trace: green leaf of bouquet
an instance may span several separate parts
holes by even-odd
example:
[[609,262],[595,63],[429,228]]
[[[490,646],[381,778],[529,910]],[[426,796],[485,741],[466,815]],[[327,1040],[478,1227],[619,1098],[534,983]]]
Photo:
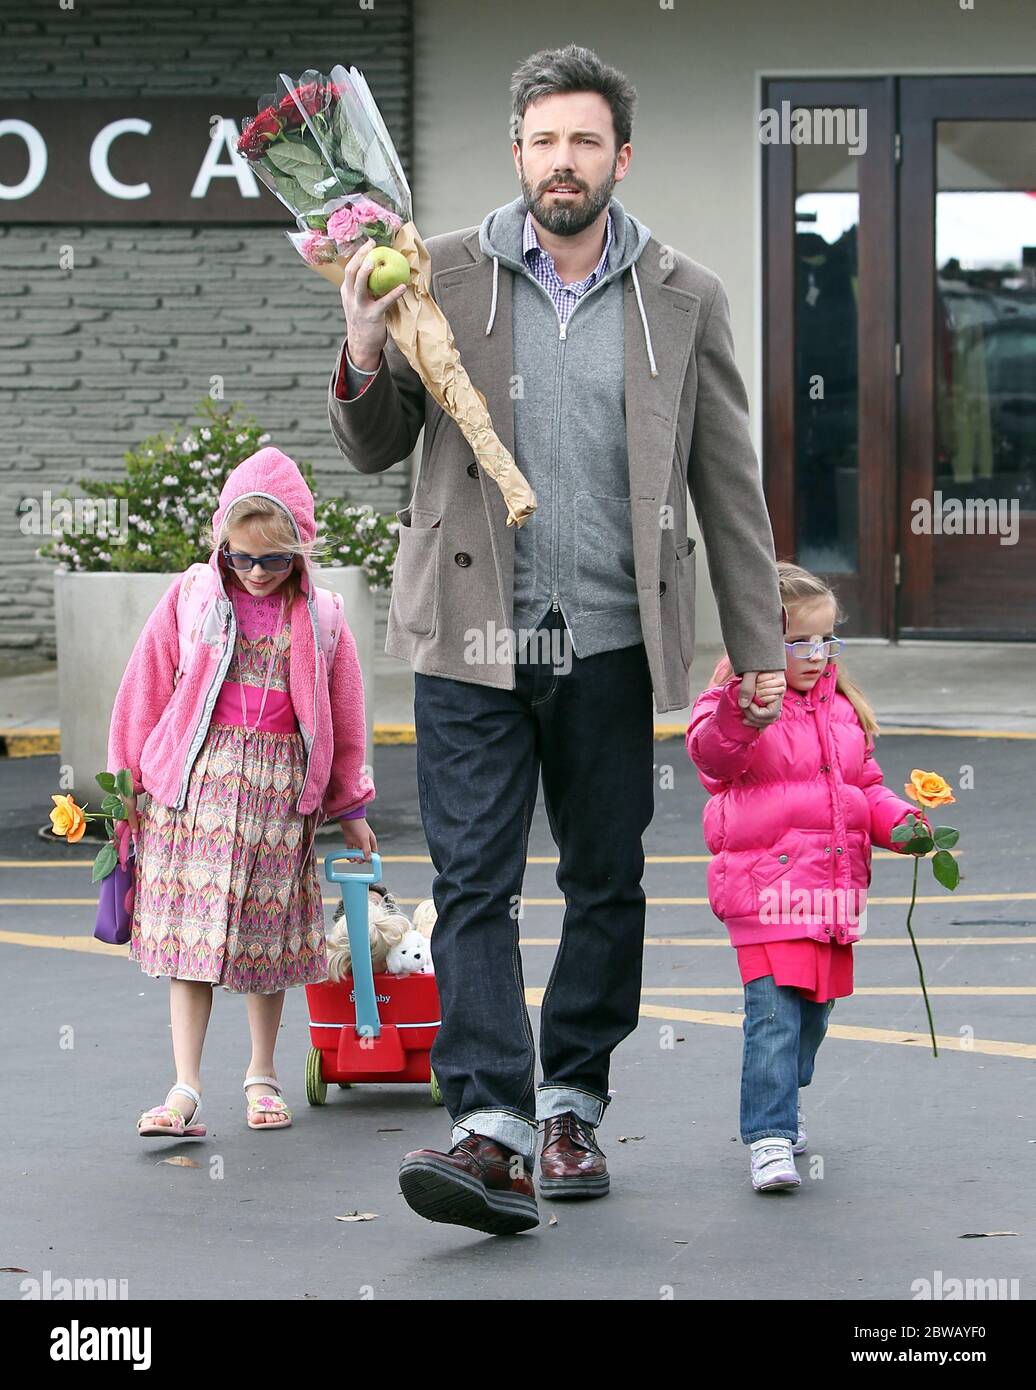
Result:
[[120,769],[116,776],[116,786],[121,795],[129,797],[133,795],[133,778],[130,769]]
[[95,779],[102,788],[106,791],[111,791],[115,789],[116,785],[116,779],[115,775],[106,771],[97,774]]
[[116,795],[107,794],[102,801],[100,811],[105,815],[111,815],[116,810],[121,808],[123,803],[120,797]]
[[956,845],[959,839],[959,832],[954,828],[947,826],[937,827],[934,831],[934,840],[939,849],[943,849],[947,850]]
[[98,853],[94,861],[92,872],[92,882],[97,882],[112,872],[117,862],[117,854],[115,848],[110,844],[106,844]]
[[916,836],[906,845],[908,853],[919,855],[925,855],[934,848],[934,842],[930,836],[926,835]]
[[899,824],[892,829],[891,836],[891,840],[896,843],[903,843],[913,838],[913,832],[912,827],[906,824]]
[[932,862],[933,873],[937,881],[951,891],[955,890],[960,880],[960,872],[957,862],[950,854],[943,850],[939,850],[933,857]]
[[345,104],[339,103],[336,108],[336,120],[335,125],[342,162],[354,171],[361,172],[364,168],[364,150],[355,132],[347,120]]

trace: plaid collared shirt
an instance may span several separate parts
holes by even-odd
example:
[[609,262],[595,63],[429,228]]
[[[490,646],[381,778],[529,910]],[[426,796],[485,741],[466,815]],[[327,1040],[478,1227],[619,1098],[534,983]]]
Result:
[[594,270],[583,280],[569,284],[562,283],[558,275],[553,257],[540,245],[531,213],[527,212],[523,232],[523,258],[537,280],[549,293],[555,305],[561,322],[566,323],[580,297],[601,278],[607,269],[609,252],[612,240],[612,217],[608,215],[605,245],[601,258]]

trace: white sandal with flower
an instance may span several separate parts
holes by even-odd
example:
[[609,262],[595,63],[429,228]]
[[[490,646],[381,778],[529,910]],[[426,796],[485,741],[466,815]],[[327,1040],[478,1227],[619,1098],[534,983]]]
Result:
[[[282,1091],[277,1079],[269,1076],[255,1075],[245,1078],[244,1085],[246,1096],[248,1088],[253,1085],[264,1084],[274,1088],[278,1094],[274,1096],[264,1094],[247,1100],[246,1118],[249,1129],[276,1129],[290,1127],[292,1123],[292,1115],[282,1098]],[[276,1119],[258,1119],[258,1115],[277,1115]]]
[[[201,1096],[194,1088],[177,1082],[167,1093],[166,1103],[144,1112],[137,1121],[137,1133],[143,1137],[203,1137],[208,1133],[205,1124],[197,1122],[201,1104]],[[182,1111],[168,1103],[171,1095],[179,1091],[195,1102],[190,1120],[186,1120]],[[157,1123],[159,1116],[168,1118],[169,1123]]]

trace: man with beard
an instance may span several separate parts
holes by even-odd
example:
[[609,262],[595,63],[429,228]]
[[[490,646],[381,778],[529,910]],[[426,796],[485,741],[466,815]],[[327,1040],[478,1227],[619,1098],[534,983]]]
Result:
[[[522,528],[508,528],[501,494],[386,333],[385,313],[404,288],[376,300],[368,294],[369,261],[359,254],[348,264],[342,296],[348,331],[328,388],[330,423],[340,450],[358,471],[376,473],[409,456],[424,425],[423,457],[412,501],[402,511],[385,650],[414,665],[418,781],[423,824],[435,870],[432,950],[443,1009],[431,1062],[453,1121],[450,1151],[419,1149],[404,1157],[399,1180],[408,1204],[424,1217],[503,1235],[539,1224],[532,1170],[541,1124],[540,1193],[549,1198],[604,1196],[610,1179],[596,1132],[608,1103],[610,1053],[638,1022],[645,918],[643,834],[653,815],[653,712],[686,708],[694,640],[694,542],[687,537],[688,489],[702,528],[727,651],[741,682],[743,722],[761,727],[779,717],[785,657],[773,541],[749,433],[747,399],[734,359],[727,297],[716,274],[657,240],[612,194],[630,168],[635,90],[588,49],[572,46],[534,54],[513,74],[512,136],[521,198],[488,214],[480,226],[429,239],[433,295],[445,311],[472,382],[485,393],[495,428],[537,494],[538,508]],[[524,992],[518,926],[529,831],[540,772],[566,906],[560,947],[540,1005],[540,1085]],[[770,694],[753,699],[761,673],[774,674]]]

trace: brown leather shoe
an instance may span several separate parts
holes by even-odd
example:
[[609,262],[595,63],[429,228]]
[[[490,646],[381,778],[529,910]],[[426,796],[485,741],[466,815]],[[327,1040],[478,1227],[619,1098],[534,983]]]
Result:
[[540,1192],[546,1199],[589,1198],[607,1195],[610,1187],[605,1155],[596,1142],[594,1127],[570,1111],[544,1121],[543,1144],[540,1157]]
[[514,1234],[538,1226],[539,1220],[535,1189],[527,1164],[521,1163],[521,1176],[513,1177],[512,1162],[517,1156],[514,1151],[483,1136],[472,1133],[446,1153],[423,1148],[405,1155],[399,1171],[400,1189],[411,1208],[430,1221],[455,1224],[496,1235]]

